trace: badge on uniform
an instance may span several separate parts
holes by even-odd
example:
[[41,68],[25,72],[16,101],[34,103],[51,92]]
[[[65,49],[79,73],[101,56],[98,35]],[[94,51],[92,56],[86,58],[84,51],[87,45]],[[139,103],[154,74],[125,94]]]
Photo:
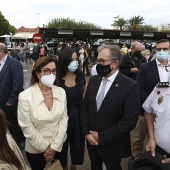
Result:
[[155,86],[158,87],[162,88],[169,87],[169,82],[160,82]]
[[158,99],[158,105],[159,105],[163,102],[164,98],[165,97],[161,95]]

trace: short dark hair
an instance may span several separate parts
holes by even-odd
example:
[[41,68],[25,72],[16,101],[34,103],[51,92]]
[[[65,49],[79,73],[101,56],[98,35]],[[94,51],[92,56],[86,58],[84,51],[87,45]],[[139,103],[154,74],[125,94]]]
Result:
[[[72,60],[72,55],[75,51],[76,54],[76,52],[73,48],[69,47],[65,47],[61,52],[61,56],[59,62],[60,77],[64,77],[65,76],[67,71],[68,71],[68,66]],[[79,67],[75,72],[75,74],[78,74],[80,72]]]
[[162,43],[167,43],[168,41],[170,47],[170,41],[167,39],[161,39],[157,41],[156,44],[156,45]]
[[[36,74],[36,73],[41,71],[42,67],[46,66],[48,63],[54,62],[56,66],[57,72],[58,72],[57,60],[55,58],[46,56],[42,56],[44,57],[39,57],[41,58],[37,59],[33,67],[32,71],[32,75],[30,83],[31,85],[35,85],[34,84],[39,82],[39,80]],[[56,81],[55,79],[54,85],[58,85],[58,74],[56,74]]]

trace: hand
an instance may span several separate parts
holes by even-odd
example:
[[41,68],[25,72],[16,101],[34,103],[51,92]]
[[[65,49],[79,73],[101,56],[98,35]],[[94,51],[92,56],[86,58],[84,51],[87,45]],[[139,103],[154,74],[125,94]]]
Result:
[[135,73],[137,73],[139,70],[136,68],[132,68],[130,71],[130,72]]
[[152,156],[155,157],[155,152],[156,144],[156,140],[153,138],[149,138],[149,139],[145,148],[146,148],[146,151],[151,151]]
[[99,143],[98,134],[98,132],[92,131],[90,131],[90,132],[92,136],[97,142],[98,143]]
[[43,154],[45,159],[45,160],[49,162],[51,159],[51,162],[54,158],[55,153],[57,152],[50,147],[48,147]]
[[10,103],[6,103],[6,107],[10,107],[12,105]]
[[167,159],[162,160],[162,163],[165,164],[170,164],[170,158],[166,158],[166,156],[164,157]]
[[85,136],[86,140],[92,145],[98,145],[98,142],[93,138],[91,134],[89,134]]

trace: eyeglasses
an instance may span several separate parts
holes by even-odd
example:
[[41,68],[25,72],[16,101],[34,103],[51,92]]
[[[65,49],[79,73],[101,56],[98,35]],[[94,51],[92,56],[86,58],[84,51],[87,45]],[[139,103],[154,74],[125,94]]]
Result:
[[160,50],[167,51],[169,50],[169,48],[156,48],[156,51],[162,51]]
[[115,59],[106,60],[102,59],[97,59],[96,62],[98,64],[102,64],[103,66],[105,62],[113,60],[116,61]]
[[56,69],[51,70],[49,69],[43,69],[45,70],[41,70],[43,71],[45,75],[50,75],[51,73],[55,75],[56,75],[57,71]]

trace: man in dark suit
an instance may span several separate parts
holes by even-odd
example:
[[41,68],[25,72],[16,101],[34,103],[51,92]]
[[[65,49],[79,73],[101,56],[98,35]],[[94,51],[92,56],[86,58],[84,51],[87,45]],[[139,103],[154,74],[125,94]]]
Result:
[[[160,82],[167,82],[168,80],[168,73],[166,70],[166,66],[170,66],[169,59],[170,42],[166,39],[162,39],[156,42],[156,59],[145,64],[141,65],[136,79],[139,85],[140,98],[141,106],[139,118],[136,127],[134,137],[132,144],[132,159],[131,157],[129,164],[133,164],[131,163],[131,159],[132,161],[140,156],[144,149],[143,147],[144,145],[144,140],[147,133],[147,128],[146,123],[144,117],[144,111],[142,107],[142,105],[159,81]],[[163,54],[165,53],[166,55]]]
[[139,88],[137,83],[133,80],[127,77],[120,73],[118,69],[121,58],[121,54],[120,50],[118,46],[110,45],[105,45],[98,48],[98,63],[96,68],[98,75],[91,77],[87,88],[85,96],[82,103],[81,115],[80,116],[81,120],[82,132],[87,141],[87,146],[91,162],[91,170],[102,170],[102,163],[104,162],[106,166],[107,170],[121,170],[120,162],[122,158],[127,157],[131,155],[130,132],[136,124],[140,107],[139,96]]
[[8,56],[7,53],[7,48],[5,44],[1,43],[0,44],[0,107],[5,113],[7,119],[10,124],[9,125],[9,130],[11,133],[14,139],[16,140],[17,144],[19,144],[21,139],[20,137],[22,136],[22,132],[18,124],[17,119],[17,110],[18,100],[18,96],[21,91],[23,91],[23,69],[21,63],[16,59]]

